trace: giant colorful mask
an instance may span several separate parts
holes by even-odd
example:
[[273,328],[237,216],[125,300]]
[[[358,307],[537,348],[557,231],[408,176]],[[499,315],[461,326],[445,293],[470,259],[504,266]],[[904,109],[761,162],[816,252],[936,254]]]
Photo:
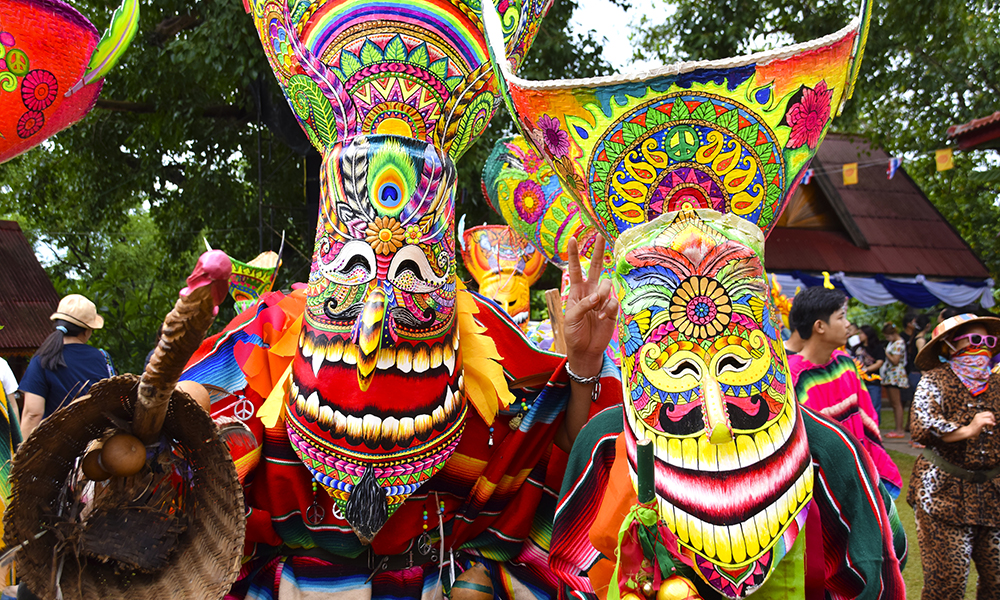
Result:
[[127,49],[138,27],[139,5],[137,0],[126,0],[113,15],[110,28],[100,37],[92,24],[72,6],[60,0],[5,0],[0,5],[0,164],[28,150],[49,137],[83,118],[94,106],[106,75]]
[[777,320],[763,268],[763,238],[774,225],[856,79],[869,21],[869,0],[863,0],[860,17],[839,32],[811,42],[742,58],[678,64],[639,74],[595,79],[531,82],[515,77],[504,58],[498,15],[485,0],[484,17],[498,76],[506,83],[504,98],[526,140],[546,159],[597,230],[615,245],[615,289],[622,307],[619,323],[629,461],[635,474],[635,440],[645,437],[656,441],[656,487],[661,516],[677,540],[672,550],[724,597],[740,598],[760,588],[794,540],[804,518],[813,480],[809,453],[791,388]]
[[[437,472],[455,449],[464,426],[467,407],[456,321],[454,214],[454,163],[486,127],[497,106],[496,81],[490,68],[477,2],[438,0],[319,0],[315,1],[247,0],[268,60],[300,124],[322,156],[320,213],[301,339],[292,366],[292,383],[285,420],[292,446],[362,541],[369,542],[408,495]],[[549,4],[545,2],[505,3],[504,47],[514,56],[523,57]]]
[[545,266],[544,257],[531,245],[515,234],[509,227],[500,225],[483,225],[466,230],[461,233],[463,241],[462,252],[466,267],[479,285],[479,293],[499,304],[523,330],[527,332],[530,310],[530,287],[540,278]]
[[804,519],[803,509],[811,498],[813,472],[808,445],[798,413],[780,334],[780,321],[771,304],[769,288],[763,265],[763,238],[758,228],[734,216],[704,210],[668,214],[622,234],[616,245],[614,286],[622,307],[619,324],[629,459],[635,465],[635,440],[649,439],[655,442],[657,496],[661,515],[677,539],[682,556],[714,587],[728,597],[742,597],[762,584],[794,541]]

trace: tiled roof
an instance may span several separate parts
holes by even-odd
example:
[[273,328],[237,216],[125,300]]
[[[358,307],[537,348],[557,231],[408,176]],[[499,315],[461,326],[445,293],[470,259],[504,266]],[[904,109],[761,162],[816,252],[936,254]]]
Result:
[[0,221],[0,324],[3,328],[0,332],[0,355],[31,354],[53,330],[49,317],[58,305],[59,297],[47,274],[39,263],[30,244],[24,236],[18,223],[14,221]]
[[[775,271],[819,271],[906,276],[921,274],[929,277],[982,279],[989,276],[988,270],[905,172],[905,164],[890,181],[885,174],[890,156],[860,138],[830,134],[822,144],[813,165],[817,173],[810,185],[819,185],[832,206],[841,210],[841,220],[847,232],[810,229],[774,228],[767,241],[765,254],[766,268]],[[859,163],[857,185],[843,186],[840,166],[853,162]]]
[[960,149],[970,149],[980,147],[995,147],[1000,139],[1000,110],[991,115],[975,119],[967,123],[951,126],[947,131],[947,138],[956,140]]

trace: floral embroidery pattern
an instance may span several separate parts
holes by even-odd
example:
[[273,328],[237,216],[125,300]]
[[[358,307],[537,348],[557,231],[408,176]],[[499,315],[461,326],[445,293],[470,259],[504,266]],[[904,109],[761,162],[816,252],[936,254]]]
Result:
[[21,94],[24,105],[31,111],[42,111],[48,108],[56,100],[58,89],[58,84],[55,76],[49,71],[38,69],[29,72],[22,81]]
[[370,244],[377,254],[386,255],[390,254],[402,247],[404,239],[404,233],[400,225],[395,218],[381,216],[375,218],[373,222],[368,224],[365,234],[366,242]]
[[543,216],[545,209],[545,204],[543,191],[540,185],[532,180],[526,180],[519,183],[515,191],[514,202],[515,208],[519,216],[527,223],[535,223]]
[[559,120],[548,115],[543,115],[538,122],[541,132],[542,139],[546,148],[553,156],[558,157],[566,156],[569,151],[569,137],[568,133],[560,129],[560,124]]
[[44,125],[45,118],[43,113],[36,111],[29,110],[22,115],[18,121],[16,130],[19,137],[25,139],[37,133]]
[[823,130],[831,115],[831,102],[833,95],[833,90],[827,88],[825,81],[821,81],[815,88],[804,88],[799,102],[788,109],[785,118],[786,122],[792,129],[787,148],[796,148],[806,145],[811,149],[817,148]]
[[714,279],[702,276],[692,276],[681,283],[671,299],[670,312],[670,320],[681,334],[701,339],[711,337],[722,333],[731,320],[732,308],[730,300],[723,287]]

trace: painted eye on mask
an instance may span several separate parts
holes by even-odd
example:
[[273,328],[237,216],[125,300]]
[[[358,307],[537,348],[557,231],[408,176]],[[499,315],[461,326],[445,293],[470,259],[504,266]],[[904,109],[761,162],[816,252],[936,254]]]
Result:
[[433,270],[425,254],[421,248],[415,245],[406,245],[395,253],[388,270],[388,280],[397,289],[411,293],[429,293],[442,287],[447,282],[447,274],[438,278]]
[[362,285],[374,279],[376,274],[376,259],[374,251],[370,245],[360,240],[353,240],[345,244],[334,259],[320,268],[321,274],[335,284],[350,286]]
[[725,346],[714,356],[712,361],[713,369],[720,384],[731,386],[743,386],[755,384],[765,377],[771,364],[771,356],[767,349],[766,337],[758,330],[753,330],[749,336],[749,340],[742,341]]
[[701,377],[701,369],[698,364],[691,360],[682,360],[682,361],[667,369],[667,373],[674,378],[680,378],[689,375],[700,381]]

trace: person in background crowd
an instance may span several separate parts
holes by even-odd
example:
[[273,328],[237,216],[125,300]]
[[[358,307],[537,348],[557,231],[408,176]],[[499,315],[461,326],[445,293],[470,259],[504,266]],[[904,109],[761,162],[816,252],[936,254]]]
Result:
[[1000,438],[995,434],[996,415],[1000,408],[1000,375],[990,373],[990,360],[999,350],[1000,319],[964,314],[946,319],[935,328],[931,339],[916,356],[915,365],[924,372],[914,395],[912,429],[913,440],[927,445],[915,462],[906,501],[914,508],[924,576],[923,600],[964,598],[971,559],[975,561],[978,574],[978,600],[1000,598]]
[[106,352],[87,344],[94,331],[103,327],[105,321],[97,312],[94,303],[82,295],[72,294],[61,299],[56,312],[50,315],[56,329],[42,344],[30,362],[19,388],[24,392],[24,405],[21,417],[21,432],[25,440],[42,420],[78,396],[86,393],[94,382],[114,375],[114,369]]
[[2,384],[3,391],[9,406],[16,406],[16,402],[14,396],[15,392],[18,388],[18,384],[14,375],[8,364],[4,359],[0,358],[0,384]]
[[879,373],[881,367],[885,360],[885,353],[875,329],[869,325],[864,325],[858,328],[857,343],[851,347],[851,354],[858,363],[861,374],[876,414],[876,421],[880,423],[881,401],[881,385]]
[[794,300],[789,318],[804,342],[800,353],[788,357],[790,372],[798,402],[837,421],[858,439],[871,458],[880,477],[893,498],[898,496],[902,483],[898,469],[883,447],[874,409],[868,393],[854,360],[845,352],[837,350],[847,343],[846,299],[842,291],[816,286],[799,293]]
[[914,365],[914,361],[917,354],[923,347],[926,342],[926,337],[930,329],[930,320],[928,315],[912,313],[907,315],[904,329],[900,335],[906,347],[906,370],[909,386],[900,390],[901,402],[906,411],[905,431],[910,431],[910,409],[912,405],[913,395],[921,376],[920,369]]
[[796,324],[792,319],[791,313],[788,318],[790,331],[789,337],[782,342],[788,356],[796,354],[802,349],[804,342],[798,333]]
[[883,328],[882,332],[888,343],[885,352],[885,361],[881,367],[879,375],[881,380],[883,398],[888,399],[894,413],[894,430],[886,434],[886,438],[905,438],[904,423],[904,413],[901,398],[900,390],[909,387],[909,382],[905,371],[906,361],[906,350],[905,345],[894,324],[886,323]]

